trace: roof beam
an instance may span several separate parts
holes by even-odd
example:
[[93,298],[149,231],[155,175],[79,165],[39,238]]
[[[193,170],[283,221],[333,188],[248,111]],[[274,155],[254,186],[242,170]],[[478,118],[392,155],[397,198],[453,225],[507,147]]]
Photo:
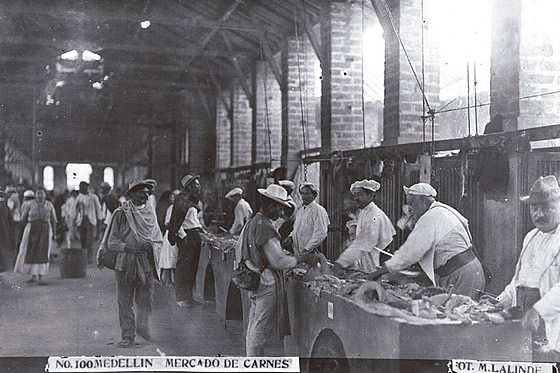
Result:
[[297,8],[302,20],[303,26],[317,57],[322,66],[322,50],[319,38],[315,35],[307,17],[307,14],[305,6],[305,0],[294,0]]
[[195,76],[191,76],[191,78],[196,88],[195,88],[199,96],[199,98],[202,104],[203,108],[208,120],[210,121],[214,118],[213,117],[212,113],[208,104],[208,96],[201,90],[200,85],[198,81]]
[[[155,46],[157,45],[146,46],[138,44],[126,43],[113,43],[102,42],[98,43],[92,43],[92,50],[115,50],[128,52],[147,53],[166,54],[180,56],[199,56],[201,53],[195,50],[173,47]],[[2,36],[0,39],[0,44],[35,45],[43,46],[61,50],[66,50],[75,49],[80,43],[80,41],[72,40],[62,40],[54,41],[51,39],[37,38],[31,39],[22,37],[10,36]],[[205,55],[209,56],[230,58],[232,54],[218,51],[204,51]],[[241,57],[249,57],[249,53],[237,53]]]
[[[218,27],[214,27],[211,31],[202,38],[202,42],[199,46],[197,55],[193,55],[186,63],[184,66],[189,67],[190,65],[197,56],[201,54],[206,54],[209,52],[205,48],[210,41],[215,35],[219,29]],[[222,23],[226,21],[233,14],[237,8],[242,2],[242,0],[236,0],[227,10],[221,17],[219,22]]]
[[241,84],[245,94],[247,95],[251,109],[255,109],[256,98],[250,87],[246,81],[246,74],[244,74],[238,59],[233,54],[232,46],[228,37],[223,33],[221,33],[222,38],[223,38],[228,50],[232,55],[232,61],[234,65],[238,78]]
[[241,31],[255,33],[258,31],[244,25],[240,25],[223,21],[200,20],[192,18],[170,17],[161,16],[153,13],[141,15],[142,14],[132,14],[118,11],[116,12],[106,12],[89,9],[83,9],[69,8],[65,9],[39,6],[35,7],[23,6],[19,4],[13,7],[5,6],[0,7],[0,14],[25,14],[51,17],[56,19],[74,21],[78,15],[85,19],[94,20],[98,22],[103,22],[112,20],[139,23],[145,19],[149,19],[151,23],[174,26],[200,28],[204,28]]

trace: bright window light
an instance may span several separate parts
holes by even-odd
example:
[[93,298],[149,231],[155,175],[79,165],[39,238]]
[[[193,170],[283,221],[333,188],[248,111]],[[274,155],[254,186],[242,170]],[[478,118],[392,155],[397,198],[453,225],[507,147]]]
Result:
[[151,26],[151,22],[147,20],[145,21],[144,21],[140,23],[141,27],[141,28],[146,29]]
[[68,163],[65,170],[67,178],[67,187],[70,191],[74,190],[78,190],[80,181],[90,182],[90,177],[93,171],[91,164]]
[[44,188],[48,191],[52,191],[54,188],[54,171],[53,167],[49,166],[45,166],[43,170],[43,184]]
[[106,167],[104,170],[104,182],[108,183],[110,186],[114,186],[114,171],[112,167]]
[[79,55],[78,51],[74,50],[70,50],[72,51],[66,52],[60,55],[60,58],[64,60],[69,60],[74,61],[78,60],[79,56]]
[[99,55],[95,53],[88,50],[85,50],[82,54],[82,60],[85,61],[97,61],[101,60],[102,57]]

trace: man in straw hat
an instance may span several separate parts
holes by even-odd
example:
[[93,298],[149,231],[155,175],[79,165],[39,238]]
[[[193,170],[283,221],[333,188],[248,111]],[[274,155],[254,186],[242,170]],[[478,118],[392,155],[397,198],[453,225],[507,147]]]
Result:
[[233,224],[231,227],[229,232],[233,235],[239,235],[245,223],[250,219],[253,214],[253,211],[250,205],[243,197],[243,190],[240,188],[234,188],[228,192],[225,196],[228,199],[232,201],[235,206],[234,211],[234,216],[235,216]]
[[477,297],[479,289],[484,289],[485,283],[482,265],[473,251],[471,234],[468,228],[468,221],[461,214],[451,207],[435,201],[436,191],[432,186],[426,183],[419,183],[409,187],[403,186],[407,200],[407,204],[411,206],[416,223],[414,228],[407,239],[395,253],[393,257],[384,263],[382,268],[370,275],[371,279],[378,279],[383,273],[400,271],[418,262],[423,270],[434,285],[444,287],[453,285],[455,293],[469,296],[473,299]]
[[[149,329],[148,321],[152,308],[152,302],[154,286],[153,279],[157,277],[155,270],[153,252],[163,241],[154,210],[147,205],[149,185],[140,179],[130,183],[128,188],[125,192],[128,198],[122,205],[114,211],[109,227],[105,232],[98,254],[98,265],[101,269],[99,257],[103,250],[114,250],[118,252],[114,269],[117,285],[118,310],[122,339],[118,344],[119,347],[131,347],[137,333],[147,340],[152,340]],[[137,316],[135,319],[133,303],[133,298],[136,304]]]
[[337,273],[343,268],[353,265],[359,269],[366,272],[373,272],[379,264],[379,252],[373,248],[376,247],[383,250],[391,243],[396,232],[390,220],[387,216],[374,202],[375,194],[380,188],[380,184],[374,180],[361,180],[353,183],[350,188],[350,191],[359,205],[360,209],[356,230],[356,237],[350,245],[338,258],[335,262],[334,272]]
[[327,212],[324,207],[318,204],[315,200],[319,193],[319,188],[313,182],[303,182],[298,189],[303,203],[301,207],[297,210],[294,223],[293,230],[290,234],[293,248],[295,254],[309,253],[319,248],[322,242],[326,239],[328,226],[330,223]]
[[193,289],[195,285],[197,271],[201,248],[201,240],[200,233],[202,230],[202,225],[199,219],[198,214],[200,210],[199,204],[201,196],[202,188],[200,181],[200,176],[186,175],[181,181],[183,188],[183,192],[177,196],[173,208],[169,226],[168,240],[173,245],[177,244],[178,250],[178,255],[175,273],[175,288],[177,305],[181,307],[189,308],[199,305],[201,304],[193,299]]
[[264,349],[268,338],[275,328],[281,338],[290,333],[286,295],[284,288],[284,279],[282,271],[290,269],[302,261],[312,265],[317,263],[318,259],[314,254],[307,254],[294,257],[284,252],[281,247],[279,235],[272,222],[279,217],[284,207],[289,207],[287,192],[280,185],[272,184],[265,189],[257,189],[261,196],[261,209],[246,225],[240,238],[241,240],[242,261],[251,269],[261,273],[258,290],[249,292],[251,304],[248,323],[246,341],[246,356],[264,356]]
[[[519,306],[524,313],[523,323],[535,331],[534,337],[541,342],[545,339],[549,349],[560,352],[560,202],[560,188],[554,175],[538,178],[531,188],[528,196],[521,197],[521,202],[529,205],[531,218],[536,228],[530,231],[524,238],[523,245],[513,278],[498,298],[502,307]],[[556,355],[556,360],[560,355]]]

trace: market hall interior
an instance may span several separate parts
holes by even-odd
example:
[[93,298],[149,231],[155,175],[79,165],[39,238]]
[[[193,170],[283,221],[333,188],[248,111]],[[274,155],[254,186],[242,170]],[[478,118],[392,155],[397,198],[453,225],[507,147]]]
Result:
[[[349,237],[346,226],[356,208],[349,188],[355,180],[374,179],[381,184],[375,202],[396,226],[407,199],[402,187],[423,181],[438,190],[438,200],[456,209],[469,220],[473,243],[493,278],[484,291],[497,296],[513,277],[525,235],[533,228],[528,206],[519,201],[539,176],[560,175],[560,99],[560,38],[555,30],[560,8],[555,0],[187,0],[98,2],[62,0],[25,0],[0,3],[0,191],[16,190],[19,196],[43,186],[61,218],[61,203],[84,181],[98,194],[106,182],[118,198],[134,179],[155,179],[154,199],[181,187],[184,175],[200,175],[205,226],[217,234],[233,225],[235,205],[224,195],[238,186],[255,212],[259,211],[259,188],[289,178],[297,187],[308,180],[318,186],[317,202],[327,210],[331,224],[320,250],[330,262],[341,254]],[[65,247],[64,226],[51,256],[51,267],[44,288],[26,283],[28,277],[12,272],[19,247],[0,247],[8,268],[1,275],[0,356],[89,355],[121,354],[114,278],[111,270],[100,271],[93,263],[84,264],[82,277],[60,276],[71,254],[63,250],[83,247],[75,235]],[[233,263],[231,246],[220,252],[219,242],[207,239],[203,245],[194,295],[202,306],[186,309],[177,307],[171,287],[156,284],[153,317],[154,342],[138,344],[125,352],[138,355],[245,355],[243,314],[249,304],[230,281]],[[317,353],[312,344],[325,338],[332,348],[341,340],[345,356],[354,356],[341,335],[311,335],[302,354]],[[387,250],[393,252],[406,240],[406,234],[399,230]],[[276,356],[296,351],[277,342],[268,352]],[[98,229],[94,241],[97,246],[104,233]],[[299,193],[292,193],[296,204],[301,205]]]

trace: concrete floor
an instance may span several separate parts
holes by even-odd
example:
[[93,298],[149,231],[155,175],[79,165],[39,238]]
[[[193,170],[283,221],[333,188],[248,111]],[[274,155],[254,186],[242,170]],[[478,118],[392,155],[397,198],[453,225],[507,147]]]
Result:
[[[100,271],[95,265],[88,265],[86,277],[77,279],[61,279],[57,261],[50,266],[50,272],[46,279],[49,286],[41,286],[26,283],[30,276],[7,272],[0,275],[0,357],[77,356],[81,355],[90,356],[136,355],[153,356],[164,354],[168,356],[245,356],[242,321],[221,321],[214,311],[215,302],[203,302],[202,306],[189,309],[178,307],[174,300],[174,289],[155,284],[154,307],[150,325],[154,341],[148,342],[137,336],[134,348],[120,348],[115,345],[120,339],[116,300],[116,289],[113,271],[109,270]],[[266,351],[269,356],[279,356],[283,354],[283,346],[276,344]]]

